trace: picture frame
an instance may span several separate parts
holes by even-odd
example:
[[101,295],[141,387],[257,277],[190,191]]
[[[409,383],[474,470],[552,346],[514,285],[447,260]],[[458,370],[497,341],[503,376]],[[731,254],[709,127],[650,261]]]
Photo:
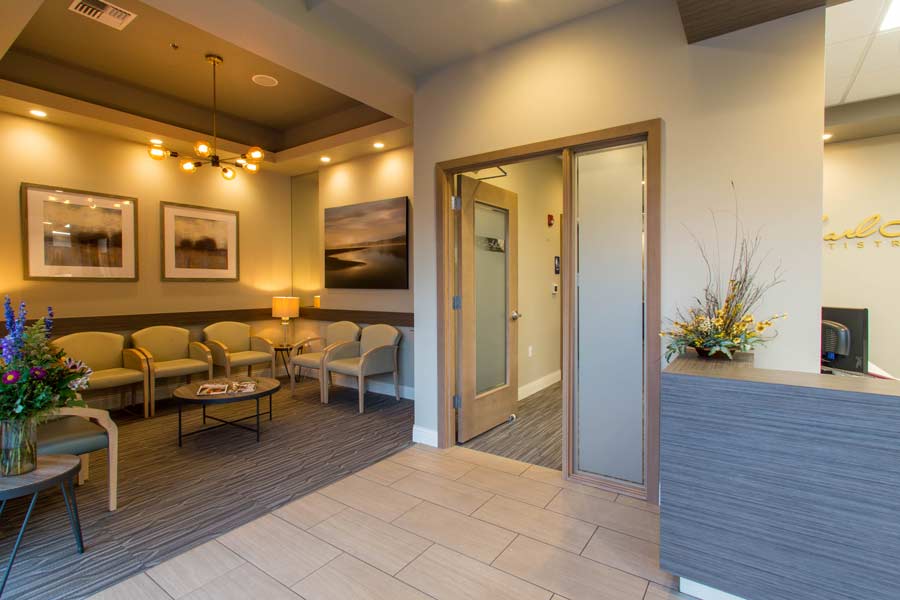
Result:
[[240,279],[239,260],[239,211],[168,202],[160,202],[161,281],[175,281],[234,282]]
[[137,240],[138,236],[137,198],[33,183],[23,182],[20,186],[21,229],[23,260],[23,278],[28,280],[132,282],[138,280],[139,272]]
[[409,199],[405,196],[380,200],[326,208],[324,212],[324,278],[325,288],[338,289],[409,289]]

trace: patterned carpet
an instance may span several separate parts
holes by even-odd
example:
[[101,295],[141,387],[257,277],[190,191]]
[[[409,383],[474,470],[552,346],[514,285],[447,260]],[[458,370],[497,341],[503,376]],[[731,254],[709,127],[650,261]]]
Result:
[[[413,421],[413,403],[368,393],[366,414],[358,415],[356,390],[333,388],[329,405],[319,404],[318,384],[307,379],[291,398],[287,384],[275,395],[273,421],[263,421],[261,442],[257,444],[253,433],[229,427],[186,438],[182,449],[177,447],[177,414],[175,406],[160,401],[155,418],[146,420],[125,414],[113,414],[119,426],[119,511],[107,512],[105,451],[91,456],[90,481],[76,490],[86,549],[83,555],[77,554],[60,492],[50,490],[39,497],[3,597],[25,600],[82,598],[263,515],[285,503],[383,459],[410,444]],[[0,560],[4,567],[29,500],[23,498],[10,502],[0,520]],[[208,414],[232,418],[253,413],[253,402],[212,408]],[[198,408],[185,415],[185,432],[201,426]]]
[[504,423],[463,444],[465,447],[554,469],[562,469],[562,414],[561,383],[557,383],[519,402],[516,406],[516,420],[510,423]]

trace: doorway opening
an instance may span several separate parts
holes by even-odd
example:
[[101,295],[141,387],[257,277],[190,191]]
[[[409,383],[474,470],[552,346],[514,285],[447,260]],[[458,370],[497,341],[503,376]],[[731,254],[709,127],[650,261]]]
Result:
[[522,248],[536,245],[520,231],[523,202],[516,191],[501,187],[513,169],[562,154],[562,211],[547,214],[559,219],[560,391],[561,417],[560,452],[563,477],[657,504],[659,471],[660,289],[661,121],[657,119],[436,164],[438,231],[438,324],[439,446],[447,448],[459,442],[489,446],[490,437],[508,437],[503,444],[494,438],[494,453],[518,447],[523,454],[535,450],[534,436],[511,436],[517,421],[508,421],[520,408],[521,370],[519,332],[526,319],[540,320],[543,315],[524,312],[519,284]]

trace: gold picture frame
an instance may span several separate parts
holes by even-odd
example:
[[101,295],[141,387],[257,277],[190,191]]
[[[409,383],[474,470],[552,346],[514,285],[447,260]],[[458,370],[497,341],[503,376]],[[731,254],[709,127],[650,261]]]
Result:
[[240,281],[239,240],[239,211],[168,202],[160,202],[161,281],[202,281],[206,282],[223,281]]

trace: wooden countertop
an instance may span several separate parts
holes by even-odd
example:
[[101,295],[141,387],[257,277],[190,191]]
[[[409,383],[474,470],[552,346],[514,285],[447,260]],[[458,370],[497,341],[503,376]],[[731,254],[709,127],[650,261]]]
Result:
[[768,369],[753,368],[753,354],[739,354],[734,361],[715,359],[701,359],[692,352],[678,358],[668,365],[664,371],[664,375],[680,375],[726,379],[740,381],[792,386],[847,392],[893,396],[900,397],[900,381],[888,380],[869,377],[853,377]]

